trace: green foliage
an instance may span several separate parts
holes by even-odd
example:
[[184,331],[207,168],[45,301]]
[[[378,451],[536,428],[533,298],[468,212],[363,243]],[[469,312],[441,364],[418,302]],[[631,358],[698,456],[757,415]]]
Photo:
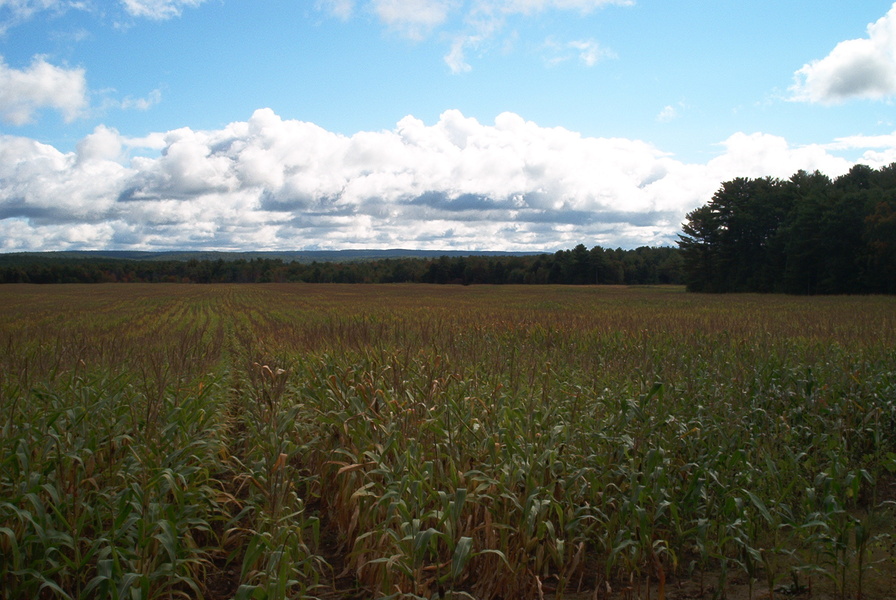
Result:
[[175,283],[261,283],[282,282],[333,283],[546,284],[681,284],[679,252],[671,247],[606,250],[598,246],[589,250],[580,245],[573,249],[552,254],[508,256],[478,255],[431,258],[391,258],[370,260],[315,262],[286,262],[280,258],[232,259],[149,260],[97,258],[80,258],[50,254],[0,255],[0,283],[108,283],[112,282]]
[[132,286],[5,286],[0,295],[0,596],[29,598],[301,598],[305,597],[524,598],[615,590],[631,595],[651,584],[661,598],[674,580],[709,578],[721,595],[735,578],[771,590],[791,580],[793,590],[826,586],[839,597],[881,598],[878,572],[893,564],[892,475],[896,468],[896,309],[890,297],[797,298],[786,296],[722,296],[685,294],[675,288],[266,285]]
[[860,164],[833,182],[817,171],[811,175],[801,170],[788,180],[739,178],[723,183],[710,202],[688,214],[679,243],[682,254],[684,278],[689,290],[708,292],[783,292],[795,294],[896,293],[896,230],[893,216],[896,212],[896,180],[893,176],[896,164],[877,171]]

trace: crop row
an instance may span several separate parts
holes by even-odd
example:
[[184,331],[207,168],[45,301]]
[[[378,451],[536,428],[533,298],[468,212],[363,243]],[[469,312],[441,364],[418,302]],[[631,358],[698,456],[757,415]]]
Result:
[[665,597],[672,586],[692,581],[706,597],[722,597],[737,583],[752,597],[787,586],[790,591],[814,590],[815,596],[883,598],[891,593],[893,511],[896,451],[896,308],[889,298],[707,297],[664,288],[442,288],[419,286],[132,286],[9,287],[0,295],[0,428],[0,588],[7,597],[213,598],[364,597],[540,598],[548,596]]

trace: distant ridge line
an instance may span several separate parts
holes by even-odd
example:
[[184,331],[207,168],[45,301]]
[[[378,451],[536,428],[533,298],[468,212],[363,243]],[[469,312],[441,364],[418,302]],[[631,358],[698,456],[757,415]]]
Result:
[[286,262],[310,263],[315,262],[338,262],[400,258],[427,258],[477,256],[528,256],[551,253],[552,252],[514,251],[424,250],[395,249],[348,249],[344,250],[258,251],[139,251],[117,250],[85,250],[1,253],[0,262],[25,258],[48,259],[108,259],[138,261],[159,261],[220,260],[229,261],[259,259],[280,259]]

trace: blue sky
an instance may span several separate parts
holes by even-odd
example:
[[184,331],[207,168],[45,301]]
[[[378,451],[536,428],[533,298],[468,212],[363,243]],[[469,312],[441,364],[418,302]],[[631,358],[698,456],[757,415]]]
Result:
[[878,168],[896,161],[896,6],[892,1],[541,0],[0,0],[0,251],[83,249],[301,249],[378,248],[552,250],[578,244],[631,247],[674,243],[685,213],[708,201],[721,182],[739,176],[788,177],[800,168],[838,176],[858,161]]

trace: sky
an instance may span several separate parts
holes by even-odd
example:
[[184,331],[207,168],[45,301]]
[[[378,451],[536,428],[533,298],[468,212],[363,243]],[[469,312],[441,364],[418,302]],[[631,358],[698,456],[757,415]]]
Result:
[[789,177],[801,169],[838,177],[859,162],[877,168],[896,162],[896,4],[888,0],[137,0],[0,0],[0,252],[79,250],[237,250],[387,249],[549,251],[577,246],[624,247],[674,245],[688,212],[708,202],[721,183],[737,177]]

